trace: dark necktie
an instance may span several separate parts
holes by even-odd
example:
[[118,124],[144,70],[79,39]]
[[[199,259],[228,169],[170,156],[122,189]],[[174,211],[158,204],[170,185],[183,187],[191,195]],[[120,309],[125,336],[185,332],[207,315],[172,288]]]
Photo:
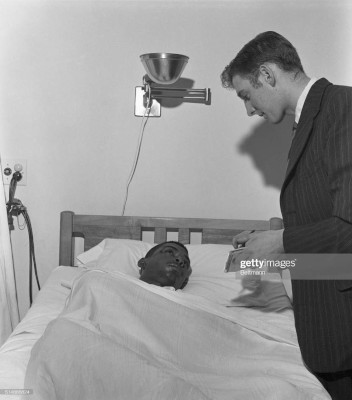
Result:
[[[292,140],[293,142],[293,138],[294,139],[297,127],[298,124],[295,121],[292,128]],[[292,146],[292,142],[291,144],[291,146],[288,154],[287,163],[288,164],[290,159],[290,155]]]

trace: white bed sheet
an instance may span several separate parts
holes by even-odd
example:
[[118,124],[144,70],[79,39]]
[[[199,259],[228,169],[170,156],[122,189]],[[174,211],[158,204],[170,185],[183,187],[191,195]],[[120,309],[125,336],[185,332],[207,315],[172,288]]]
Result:
[[315,377],[308,372],[302,363],[293,322],[292,309],[270,312],[262,308],[225,307],[202,296],[181,291],[172,291],[146,283],[122,273],[97,270],[89,270],[75,281],[67,306],[59,318],[52,322],[33,350],[27,371],[26,384],[34,389],[34,395],[27,398],[38,400],[60,399],[89,400],[103,399],[149,400],[153,399],[222,400],[321,400],[330,398]]
[[[193,272],[191,280],[183,292],[185,297],[189,296],[197,296],[213,303],[218,307],[229,307],[229,311],[233,307],[238,322],[247,329],[256,331],[258,326],[265,327],[266,332],[272,339],[281,341],[281,333],[292,344],[297,347],[291,305],[280,280],[275,279],[274,273],[269,275],[270,281],[263,280],[260,292],[247,293],[243,289],[242,283],[235,273],[224,274],[223,270],[229,249],[225,246],[201,245],[189,248],[192,261]],[[145,253],[145,249],[138,247],[135,243],[116,241],[101,254],[100,259],[91,261],[85,266],[75,268],[69,267],[57,267],[50,276],[35,300],[33,305],[25,317],[20,323],[0,350],[0,391],[2,390],[1,400],[14,400],[24,397],[12,395],[5,396],[2,389],[24,389],[26,372],[32,349],[35,344],[42,336],[48,324],[60,314],[70,293],[73,281],[85,271],[91,268],[110,272],[116,270],[117,266],[129,266],[128,274],[135,278],[139,277],[136,259]],[[308,374],[309,385],[315,386],[311,397],[305,393],[303,399],[314,398],[325,399],[329,398],[314,377]],[[264,307],[269,312],[258,312],[258,308]],[[307,372],[302,370],[302,364],[299,369],[304,376]],[[152,291],[160,288],[148,288]],[[131,245],[135,251],[130,251]]]
[[[83,272],[82,268],[77,268],[60,266],[54,269],[35,299],[27,314],[14,330],[8,339],[0,349],[0,382],[1,400],[7,399],[3,392],[8,389],[24,389],[24,382],[26,369],[30,356],[31,349],[37,340],[41,337],[49,322],[57,317],[62,310],[69,294],[72,281]],[[11,394],[8,399],[15,400],[17,396]]]

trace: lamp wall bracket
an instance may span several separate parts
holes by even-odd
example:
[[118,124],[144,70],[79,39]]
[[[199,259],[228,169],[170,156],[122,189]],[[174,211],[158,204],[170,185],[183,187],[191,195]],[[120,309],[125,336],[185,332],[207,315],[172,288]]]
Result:
[[144,78],[144,86],[135,87],[135,116],[144,116],[147,108],[149,117],[160,117],[161,113],[161,106],[159,101],[163,99],[179,99],[183,102],[198,103],[209,105],[211,104],[211,92],[209,88],[201,89],[179,88],[173,88],[152,86],[150,81]]
[[135,108],[134,112],[135,116],[139,116],[160,117],[161,115],[161,107],[160,102],[155,99],[150,99],[148,104],[148,97],[144,87],[135,87]]

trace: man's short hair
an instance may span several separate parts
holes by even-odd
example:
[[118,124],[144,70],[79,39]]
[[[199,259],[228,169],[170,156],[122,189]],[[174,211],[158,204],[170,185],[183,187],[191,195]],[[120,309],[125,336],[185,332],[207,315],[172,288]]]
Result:
[[260,65],[267,62],[274,63],[279,66],[282,70],[289,72],[304,72],[299,56],[295,48],[288,40],[278,33],[271,31],[267,31],[258,35],[244,46],[230,63],[224,70],[221,75],[221,79],[223,87],[233,89],[233,80],[234,76],[238,75],[243,78],[249,80],[253,87],[259,87],[260,83],[258,82],[259,70]]
[[188,255],[188,249],[181,243],[177,241],[167,241],[158,244],[152,248],[146,253],[145,258],[147,258],[153,255],[156,250],[162,246],[166,244],[171,243],[176,244],[185,250]]

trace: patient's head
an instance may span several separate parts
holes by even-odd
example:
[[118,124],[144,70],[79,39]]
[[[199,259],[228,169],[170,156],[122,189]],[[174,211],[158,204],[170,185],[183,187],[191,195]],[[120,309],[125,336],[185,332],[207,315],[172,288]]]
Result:
[[176,289],[181,289],[185,287],[192,272],[187,248],[181,243],[174,241],[167,241],[159,244],[150,249],[144,258],[140,259],[138,262],[138,266],[140,269],[140,279],[148,283],[160,286],[172,286]]

